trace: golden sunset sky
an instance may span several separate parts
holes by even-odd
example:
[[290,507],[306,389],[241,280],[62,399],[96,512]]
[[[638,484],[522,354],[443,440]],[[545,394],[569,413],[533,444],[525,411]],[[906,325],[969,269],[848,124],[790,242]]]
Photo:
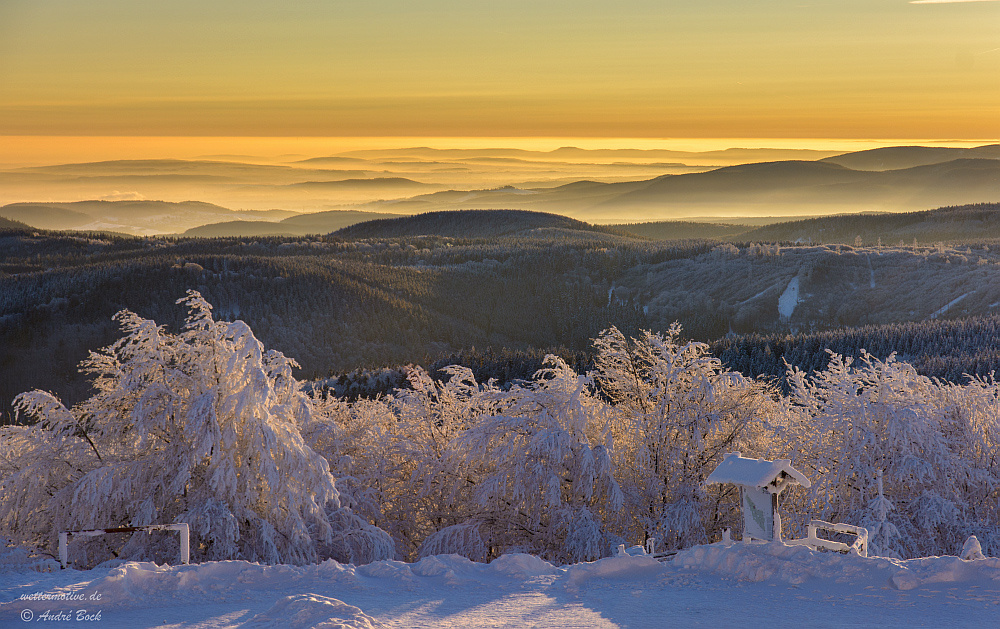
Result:
[[621,0],[617,1],[337,0],[1,0],[0,5],[0,136],[56,136],[343,136],[653,138],[919,138],[933,140],[992,140],[1000,138],[1000,1],[813,0]]

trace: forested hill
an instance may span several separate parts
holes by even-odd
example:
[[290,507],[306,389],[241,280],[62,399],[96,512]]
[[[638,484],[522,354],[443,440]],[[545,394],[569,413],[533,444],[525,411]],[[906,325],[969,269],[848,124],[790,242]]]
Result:
[[875,245],[880,239],[884,245],[911,244],[914,239],[923,244],[938,242],[973,242],[1000,238],[1000,203],[978,203],[968,205],[944,207],[932,210],[915,212],[841,215],[765,225],[728,238],[732,240],[763,242],[800,242],[853,244],[859,235],[865,245]]
[[345,238],[395,238],[426,235],[432,235],[455,238],[472,238],[476,239],[500,237],[535,229],[555,228],[604,233],[616,233],[609,228],[597,226],[564,216],[541,212],[518,210],[488,210],[437,211],[399,218],[371,220],[355,224],[336,231],[333,235]]
[[216,317],[245,320],[265,343],[297,359],[307,377],[347,372],[359,367],[392,366],[428,361],[467,348],[586,348],[599,331],[613,324],[632,333],[648,325],[639,305],[609,297],[609,288],[627,267],[706,253],[712,245],[694,242],[681,246],[620,238],[611,252],[606,235],[592,232],[594,239],[542,237],[464,241],[436,236],[352,242],[337,238],[164,239],[6,232],[0,235],[0,417],[16,394],[34,388],[54,391],[72,404],[86,393],[77,365],[90,351],[106,345],[119,336],[111,315],[124,307],[176,330],[183,310],[173,304],[189,289],[198,290],[214,305]]
[[979,203],[904,213],[858,213],[805,218],[799,220],[774,222],[756,227],[744,224],[719,224],[703,222],[668,221],[612,225],[617,231],[657,240],[673,240],[693,238],[727,240],[731,242],[794,242],[818,244],[854,244],[860,235],[863,245],[877,245],[880,239],[883,245],[912,245],[914,240],[923,245],[939,243],[967,244],[1000,238],[1000,203]]
[[299,214],[289,210],[247,210],[235,211],[210,203],[198,201],[173,202],[149,200],[125,200],[113,201],[91,200],[74,202],[14,203],[0,207],[0,217],[23,222],[37,229],[93,231],[111,231],[138,234],[162,234],[166,231],[179,231],[204,224],[233,220],[278,220]]
[[738,237],[752,229],[750,226],[741,224],[723,224],[703,222],[677,221],[657,221],[651,222],[610,225],[610,227],[625,233],[654,240],[712,239],[726,239],[732,237]]
[[[702,241],[654,241],[611,235],[563,217],[525,212],[469,212],[411,217],[409,224],[459,218],[450,233],[470,233],[522,229],[516,233],[490,238],[454,238],[440,235],[349,239],[338,236],[291,238],[141,238],[77,233],[72,235],[9,230],[0,234],[0,414],[16,394],[34,388],[54,391],[72,403],[85,394],[77,365],[87,354],[119,337],[111,316],[124,307],[175,330],[184,312],[173,303],[192,288],[214,305],[217,318],[245,320],[265,344],[298,360],[306,377],[334,375],[360,368],[426,364],[458,352],[525,351],[565,348],[566,355],[578,356],[604,328],[614,325],[631,336],[646,328],[661,332],[679,320],[687,337],[707,342],[733,334],[787,334],[874,325],[988,316],[1000,313],[1000,246],[948,247],[783,246]],[[941,351],[959,357],[955,367],[931,373],[952,376],[998,363],[993,356],[974,357],[965,350],[1000,345],[966,334],[963,349]],[[778,353],[774,341],[746,341],[748,356],[765,355]],[[782,362],[774,357],[766,365],[747,368],[752,373],[771,373]],[[521,377],[519,368],[504,366],[498,377]],[[859,346],[875,353],[881,347],[867,342]]]
[[264,221],[232,221],[203,225],[185,231],[183,236],[205,238],[219,238],[265,236],[303,236],[311,234],[325,234],[359,222],[387,218],[395,218],[400,215],[346,210],[335,210],[290,216],[278,222]]
[[31,230],[30,226],[24,223],[2,217],[0,217],[0,230]]

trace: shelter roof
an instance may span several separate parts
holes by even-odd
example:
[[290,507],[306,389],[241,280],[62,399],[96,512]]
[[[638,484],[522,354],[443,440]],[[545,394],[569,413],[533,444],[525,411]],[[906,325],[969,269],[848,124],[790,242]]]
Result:
[[762,488],[781,478],[783,473],[795,482],[807,488],[812,484],[807,477],[799,471],[792,467],[790,459],[784,459],[772,461],[742,457],[739,452],[726,454],[723,461],[719,465],[706,479],[706,483],[732,483],[747,486]]

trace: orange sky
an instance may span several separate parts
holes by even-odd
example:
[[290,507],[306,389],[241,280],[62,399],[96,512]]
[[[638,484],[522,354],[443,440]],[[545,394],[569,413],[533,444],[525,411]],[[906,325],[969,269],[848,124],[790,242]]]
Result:
[[910,3],[903,0],[846,0],[834,3],[769,0],[703,0],[697,3],[659,0],[561,1],[392,0],[342,1],[184,0],[156,3],[127,0],[6,0],[0,4],[0,136],[419,136],[629,138],[908,138],[988,140],[1000,138],[1000,1]]

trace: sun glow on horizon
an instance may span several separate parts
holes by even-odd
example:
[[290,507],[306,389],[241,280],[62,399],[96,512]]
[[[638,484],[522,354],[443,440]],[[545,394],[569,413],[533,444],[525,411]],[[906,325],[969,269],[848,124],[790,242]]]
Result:
[[85,162],[138,159],[223,159],[278,163],[290,162],[300,159],[329,156],[354,150],[396,149],[427,147],[435,149],[518,149],[532,151],[551,151],[565,146],[591,150],[610,149],[664,150],[696,153],[729,149],[794,149],[847,152],[892,146],[941,146],[967,148],[1000,142],[998,139],[951,140],[900,138],[882,139],[804,138],[602,138],[574,137],[241,137],[140,136],[0,136],[0,167],[11,168]]

